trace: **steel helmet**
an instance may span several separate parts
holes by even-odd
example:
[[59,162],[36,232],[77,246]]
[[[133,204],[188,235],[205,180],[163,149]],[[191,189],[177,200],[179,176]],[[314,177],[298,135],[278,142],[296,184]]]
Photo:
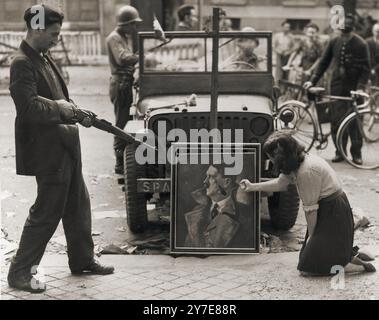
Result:
[[[243,28],[242,27],[241,32],[256,32],[256,31],[253,27],[247,26]],[[255,37],[251,39],[255,41],[257,46],[259,46],[259,42],[260,43],[258,38]]]
[[252,27],[247,26],[243,28],[242,27],[241,32],[256,32],[256,30]]
[[129,5],[125,5],[119,9],[117,16],[117,25],[120,26],[126,25],[133,22],[142,22],[142,20],[139,15],[139,13],[136,8],[133,7]]

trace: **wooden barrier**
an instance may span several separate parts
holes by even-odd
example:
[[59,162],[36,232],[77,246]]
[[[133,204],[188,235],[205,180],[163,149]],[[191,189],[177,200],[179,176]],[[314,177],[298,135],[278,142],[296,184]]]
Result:
[[[62,31],[61,35],[63,39],[64,47],[63,47],[61,42],[52,50],[53,54],[55,53],[64,59],[64,48],[67,50],[68,56],[70,61],[75,64],[83,64],[96,62],[96,61],[101,59],[101,42],[100,33],[95,31]],[[0,42],[17,48],[25,37],[25,32],[0,32]]]

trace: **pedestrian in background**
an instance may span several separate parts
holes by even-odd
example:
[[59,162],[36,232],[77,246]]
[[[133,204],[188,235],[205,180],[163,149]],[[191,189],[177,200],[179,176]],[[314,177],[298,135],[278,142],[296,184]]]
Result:
[[276,54],[276,81],[283,79],[288,79],[288,72],[282,70],[283,66],[287,65],[289,58],[291,54],[295,48],[295,42],[294,37],[291,31],[291,24],[287,21],[285,21],[281,24],[282,28],[282,32],[276,33],[273,37],[273,49]]
[[367,43],[369,48],[370,56],[370,65],[371,75],[370,80],[371,78],[372,85],[377,86],[379,85],[379,24],[377,23],[373,26],[372,31],[373,35],[372,37],[367,39]]
[[315,69],[318,63],[322,53],[323,47],[318,37],[319,27],[313,23],[309,23],[304,29],[304,39],[300,40],[294,51],[290,56],[287,65],[282,69],[289,72],[289,80],[297,84],[301,84],[310,79],[311,74]]
[[[94,259],[94,246],[91,233],[91,217],[90,198],[83,178],[79,134],[77,122],[89,127],[95,116],[92,112],[78,109],[70,100],[67,88],[57,66],[50,56],[48,50],[57,44],[64,16],[61,12],[46,5],[36,5],[26,10],[24,16],[27,27],[27,34],[15,55],[10,68],[10,93],[16,107],[15,135],[16,141],[16,170],[19,175],[35,176],[38,188],[36,201],[29,210],[29,215],[25,223],[16,255],[12,259],[8,274],[8,283],[10,287],[34,293],[43,292],[46,288],[45,284],[37,281],[34,277],[47,245],[61,220],[62,220],[67,243],[68,263],[72,274],[90,273],[103,275],[113,273],[114,268],[103,266]],[[44,26],[33,26],[37,14],[44,14]],[[42,22],[40,16],[37,21]]]
[[196,16],[195,15],[195,6],[191,5],[184,4],[178,8],[177,13],[179,21],[179,22],[176,28],[176,31],[192,31],[197,29],[198,20]]
[[[312,86],[316,85],[330,65],[332,69],[331,88],[330,90],[332,95],[343,96],[350,97],[350,90],[364,90],[368,81],[370,73],[369,64],[369,52],[367,44],[362,38],[353,32],[355,20],[353,15],[347,14],[345,18],[345,22],[341,35],[330,40],[325,50],[315,71],[312,75],[310,80],[304,84],[304,88],[308,89]],[[344,160],[337,147],[336,140],[337,131],[341,122],[352,110],[351,102],[341,101],[336,101],[330,109],[331,127],[331,133],[334,144],[336,148],[335,153],[335,157],[331,160],[334,162],[340,162]],[[362,144],[362,137],[356,124],[355,124],[349,134],[351,142],[351,146],[350,151],[354,162],[359,165],[363,163],[361,152]],[[345,149],[347,145],[347,136],[344,140]]]
[[307,233],[299,257],[298,269],[303,276],[314,275],[332,275],[334,269],[339,267],[344,268],[346,272],[375,272],[375,266],[362,259],[372,260],[371,258],[358,252],[357,247],[353,247],[354,233],[354,224],[352,210],[336,173],[325,160],[316,155],[304,153],[304,149],[290,134],[278,131],[272,134],[264,143],[263,152],[273,164],[275,169],[280,173],[278,178],[262,183],[251,183],[245,179],[240,182],[241,189],[248,192],[282,192],[287,190],[290,184],[296,184],[303,206],[307,223]]
[[[133,100],[133,89],[135,66],[139,60],[139,56],[133,51],[133,40],[137,32],[137,23],[142,21],[137,10],[133,7],[128,5],[120,8],[117,17],[117,27],[107,36],[106,41],[108,54],[111,71],[110,88],[110,99],[114,106],[115,120],[115,125],[123,130],[130,118],[130,110]],[[113,147],[116,159],[115,170],[116,174],[124,174],[124,153],[126,142],[115,135]]]

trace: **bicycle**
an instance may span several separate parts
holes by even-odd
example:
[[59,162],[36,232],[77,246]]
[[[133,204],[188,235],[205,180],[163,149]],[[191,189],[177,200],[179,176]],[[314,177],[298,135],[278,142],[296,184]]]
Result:
[[370,100],[371,108],[373,108],[378,111],[379,111],[379,87],[377,86],[373,86],[371,80],[369,80],[366,90],[367,94],[370,96]]
[[[286,123],[278,122],[278,128],[282,130],[290,130],[292,136],[305,146],[305,150],[309,151],[317,142],[316,149],[321,150],[327,148],[330,132],[324,134],[322,124],[328,122],[324,112],[334,101],[344,101],[352,103],[352,113],[348,114],[342,121],[337,132],[337,147],[346,161],[355,167],[365,169],[374,169],[379,168],[379,145],[375,145],[379,142],[379,113],[374,104],[369,102],[373,99],[367,93],[351,91],[351,97],[334,96],[325,94],[325,89],[320,87],[313,87],[308,90],[308,94],[309,104],[296,100],[286,101],[279,106],[278,112],[281,113],[287,110],[291,110],[294,115],[292,121]],[[363,164],[357,164],[350,159],[347,149],[351,144],[350,140],[344,148],[350,130],[356,126],[362,139],[362,148]],[[358,105],[358,101],[361,97],[365,100],[363,104]],[[316,109],[316,113],[311,111]]]

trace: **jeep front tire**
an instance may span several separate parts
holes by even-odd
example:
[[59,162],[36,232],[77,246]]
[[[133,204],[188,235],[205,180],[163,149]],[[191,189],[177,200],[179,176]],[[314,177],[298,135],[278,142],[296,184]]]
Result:
[[137,192],[137,179],[145,177],[145,167],[137,163],[135,159],[136,144],[127,144],[125,149],[124,156],[124,164],[125,186],[126,213],[127,217],[127,223],[130,229],[134,233],[141,233],[145,231],[148,222],[147,215],[147,210],[145,194]]
[[272,197],[268,197],[268,201],[269,213],[273,227],[280,230],[288,230],[292,228],[295,224],[297,219],[299,208],[299,196],[297,190],[296,185],[292,184],[288,186],[288,190],[284,192],[276,192]]

